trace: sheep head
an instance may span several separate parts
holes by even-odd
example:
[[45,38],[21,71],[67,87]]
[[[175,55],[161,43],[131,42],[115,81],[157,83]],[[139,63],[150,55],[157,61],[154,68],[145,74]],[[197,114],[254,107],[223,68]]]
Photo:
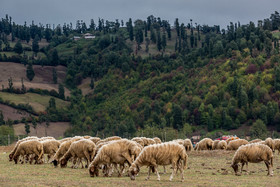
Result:
[[9,154],[9,161],[12,161],[13,159],[13,154]]
[[99,172],[99,171],[97,166],[92,165],[92,166],[89,167],[90,178],[91,177],[97,176],[98,178]]
[[238,170],[238,164],[234,163],[230,166],[234,169],[235,174],[237,174]]
[[56,168],[58,164],[58,161],[57,160],[53,160],[52,163],[53,163]]
[[60,164],[61,168],[65,168],[67,165],[67,160],[63,158],[63,159],[60,160]]
[[135,180],[135,176],[139,173],[140,169],[138,165],[137,167],[137,165],[133,163],[130,167],[129,170],[129,175],[131,179],[131,180]]

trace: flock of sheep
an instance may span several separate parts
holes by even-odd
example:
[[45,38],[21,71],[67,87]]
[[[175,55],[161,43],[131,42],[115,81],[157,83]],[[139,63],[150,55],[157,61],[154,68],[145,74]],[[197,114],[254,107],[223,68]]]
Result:
[[[236,150],[232,160],[231,168],[232,167],[236,175],[241,175],[245,163],[248,171],[248,162],[256,163],[264,161],[268,171],[268,175],[273,176],[273,152],[276,150],[280,151],[280,139],[274,139],[268,138],[264,141],[257,139],[249,142],[244,139],[240,139],[230,138],[226,140],[213,140],[209,138],[205,138],[196,144],[194,148],[190,139],[179,139],[168,142],[162,143],[159,138],[136,137],[130,140],[115,136],[103,139],[97,137],[83,136],[78,136],[66,138],[58,140],[52,137],[44,137],[40,138],[31,136],[18,141],[9,155],[9,160],[15,162],[15,164],[19,163],[41,164],[45,162],[49,163],[53,163],[56,168],[59,164],[61,168],[66,167],[68,162],[72,161],[72,168],[78,168],[79,166],[88,168],[90,177],[99,176],[99,170],[102,170],[104,176],[111,176],[115,170],[120,178],[126,171],[131,179],[134,181],[142,166],[148,166],[148,175],[146,180],[150,179],[150,173],[153,172],[157,174],[157,180],[161,180],[158,170],[159,165],[163,166],[166,172],[165,166],[171,165],[172,173],[170,177],[170,182],[175,174],[180,170],[182,182],[184,179],[184,171],[187,167],[188,157],[187,152],[191,151],[210,150],[220,149],[225,150]],[[238,172],[238,164],[241,163],[241,173]],[[47,161],[44,156],[47,155]],[[83,161],[86,163],[84,167]]]

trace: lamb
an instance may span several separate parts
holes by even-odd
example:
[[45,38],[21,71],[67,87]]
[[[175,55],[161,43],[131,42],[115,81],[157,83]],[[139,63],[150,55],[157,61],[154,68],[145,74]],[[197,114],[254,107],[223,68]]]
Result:
[[[241,175],[243,167],[246,163],[247,169],[246,171],[248,172],[248,162],[254,163],[258,163],[262,161],[264,161],[268,171],[268,175],[272,176],[273,174],[273,154],[271,149],[266,145],[261,144],[257,143],[253,143],[251,144],[243,145],[240,147],[239,147],[234,156],[232,162],[231,167],[233,168],[236,175]],[[238,165],[239,161],[242,165],[241,168],[241,172],[240,174],[236,173],[238,172]]]
[[[168,165],[172,164],[173,171],[170,177],[170,182],[173,178],[173,176],[178,166],[181,172],[181,179],[183,182],[184,178],[183,171],[187,168],[187,164],[188,156],[184,147],[183,146],[173,142],[168,142],[166,143],[152,145],[145,147],[137,158],[132,164],[129,169],[129,175],[131,179],[131,180],[135,180],[135,176],[140,172],[140,167],[144,166],[145,165],[149,166],[148,175],[146,179],[147,181],[150,177],[150,174],[151,170],[155,171],[157,175],[157,180],[160,180],[160,177],[157,168],[158,165]],[[183,163],[181,167],[180,168],[180,163],[182,159]]]
[[243,139],[235,139],[237,140],[233,140],[228,143],[227,146],[226,150],[237,150],[240,146],[245,145],[249,143],[247,140]]
[[20,143],[26,141],[34,139],[38,139],[38,137],[34,136],[31,136],[24,138],[18,141],[17,142],[15,146],[9,155],[9,161],[12,161],[13,159],[13,157]]
[[52,164],[53,163],[56,168],[58,164],[60,159],[61,159],[63,155],[67,152],[70,147],[71,143],[72,145],[72,140],[67,140],[69,141],[66,141],[62,143],[61,143],[59,148],[55,154],[53,158]]
[[98,170],[100,165],[105,165],[109,166],[109,164],[114,164],[115,168],[118,172],[119,174],[119,178],[122,174],[122,170],[125,168],[122,168],[121,172],[117,169],[116,165],[119,164],[123,166],[126,162],[130,165],[132,164],[132,158],[133,154],[136,158],[140,153],[141,151],[140,149],[135,142],[130,140],[124,139],[120,140],[118,140],[112,141],[105,145],[103,145],[100,149],[92,162],[89,167],[89,172],[91,177],[97,176],[99,175],[99,171]]
[[218,149],[226,150],[227,146],[227,145],[226,141],[222,140],[220,141],[219,142],[217,146],[217,150]]
[[219,140],[214,140],[213,143],[213,147],[212,145],[213,149],[214,150],[218,149],[218,143],[221,141]]
[[48,139],[41,142],[43,144],[44,154],[48,154],[48,162],[52,156],[54,156],[58,149],[59,149],[60,143],[59,141],[51,139]]
[[[13,154],[13,159],[15,163],[16,164],[17,164],[19,156],[22,156],[35,154],[35,159],[37,163],[40,160],[44,153],[43,144],[37,140],[29,140],[27,141],[21,142],[18,146],[18,147],[14,155]],[[32,160],[30,160],[30,165],[32,162]]]
[[255,139],[248,142],[251,143],[255,143],[263,141],[260,139]]
[[161,139],[157,137],[154,137],[153,140],[154,140],[156,144],[158,144],[162,143]]
[[[96,145],[91,141],[87,139],[83,139],[72,143],[69,149],[60,160],[60,164],[61,168],[63,168],[67,166],[67,164],[68,160],[72,157],[74,158],[76,157],[80,159],[85,158],[87,163],[86,166],[87,167],[89,163],[90,162],[92,161],[95,154],[95,149]],[[83,164],[82,167],[83,169]]]
[[194,149],[198,151],[199,150],[212,150],[213,142],[213,140],[209,138],[205,138],[203,139],[199,142],[197,143]]

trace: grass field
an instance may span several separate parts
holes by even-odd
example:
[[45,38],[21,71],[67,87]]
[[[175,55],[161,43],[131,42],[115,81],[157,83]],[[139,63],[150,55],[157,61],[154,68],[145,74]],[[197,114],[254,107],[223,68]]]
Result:
[[266,176],[266,168],[264,163],[253,164],[249,162],[249,174],[244,174],[241,176],[235,176],[230,165],[234,152],[221,151],[203,152],[205,151],[189,153],[189,159],[188,164],[189,168],[185,172],[185,181],[181,183],[179,175],[175,176],[172,182],[168,181],[171,170],[167,166],[167,174],[162,174],[163,169],[160,165],[159,169],[161,177],[161,181],[157,181],[155,174],[152,174],[149,181],[144,181],[147,174],[147,167],[142,167],[139,175],[137,176],[135,181],[132,181],[126,176],[120,178],[114,173],[112,177],[108,178],[102,177],[103,176],[92,178],[90,177],[87,169],[72,169],[68,166],[66,169],[56,168],[48,164],[38,165],[20,164],[16,165],[13,163],[8,161],[8,154],[11,148],[4,147],[0,147],[0,186],[216,186],[268,186],[273,187],[279,186],[280,182],[280,162],[279,155],[274,154],[276,158],[274,161],[274,176],[270,177]]
[[[3,100],[7,101],[7,100],[16,104],[30,104],[36,112],[45,111],[49,104],[49,99],[50,101],[51,96],[44,96],[37,94],[32,93],[20,94],[15,94],[3,92],[0,92],[0,96]],[[55,98],[57,108],[61,108],[66,106],[69,103],[67,102],[57,98]]]

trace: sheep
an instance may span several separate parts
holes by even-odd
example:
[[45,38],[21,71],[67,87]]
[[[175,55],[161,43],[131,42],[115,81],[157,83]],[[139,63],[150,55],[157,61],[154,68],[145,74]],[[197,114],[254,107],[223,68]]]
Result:
[[112,141],[109,143],[105,145],[103,145],[100,149],[92,162],[89,167],[89,172],[91,177],[98,176],[99,174],[98,169],[100,165],[103,165],[114,164],[115,168],[118,172],[119,173],[118,177],[122,176],[122,172],[124,168],[121,169],[121,173],[117,168],[116,165],[118,164],[123,165],[127,162],[130,166],[132,163],[132,158],[133,154],[136,157],[140,154],[141,150],[134,141],[129,140],[125,139],[121,139],[123,140],[118,140]]
[[9,155],[9,161],[12,161],[13,159],[13,157],[20,143],[26,141],[34,139],[38,139],[38,137],[34,136],[31,136],[24,138],[18,141],[17,142],[15,146]]
[[199,142],[197,143],[194,149],[198,151],[199,150],[212,150],[213,142],[213,140],[209,138],[205,138],[203,139]]
[[59,161],[68,150],[69,149],[71,144],[72,144],[72,140],[67,140],[69,141],[66,141],[62,143],[61,143],[59,148],[55,154],[53,158],[52,163],[53,163],[56,168],[57,166],[59,162]]
[[[231,168],[232,167],[233,168],[236,175],[241,175],[243,168],[243,167],[246,163],[247,169],[246,171],[248,172],[248,162],[254,163],[258,163],[262,161],[264,161],[268,171],[268,175],[272,176],[273,174],[273,154],[271,149],[266,145],[261,144],[257,143],[253,143],[251,144],[243,145],[239,147],[237,151],[236,151],[232,160]],[[238,172],[238,165],[239,161],[242,165],[241,168],[241,172],[240,174],[236,173]]]
[[40,142],[43,144],[44,154],[48,154],[48,162],[52,156],[54,156],[58,149],[59,149],[60,143],[59,141],[51,139],[48,139]]
[[[151,170],[155,171],[157,175],[157,180],[160,180],[160,177],[157,168],[158,165],[168,165],[172,164],[173,171],[170,177],[170,181],[172,181],[173,177],[174,174],[178,166],[181,172],[181,179],[183,182],[184,178],[183,172],[187,168],[187,164],[188,156],[185,149],[185,148],[177,143],[173,142],[168,142],[166,143],[152,145],[145,147],[137,158],[132,164],[129,169],[129,175],[131,179],[131,180],[135,180],[135,176],[140,172],[140,167],[144,166],[145,165],[149,166],[148,175],[146,179],[147,181],[150,177],[150,174]],[[183,163],[181,167],[179,166],[182,159]]]
[[193,151],[194,147],[193,149],[193,145],[190,139],[186,138],[187,139],[183,140],[183,146],[185,147],[186,151]]
[[123,138],[116,136],[112,136],[114,137],[109,137],[105,139],[99,141],[95,144],[97,145],[101,143],[115,140],[119,140]]
[[94,143],[96,144],[97,142],[101,140],[99,137],[92,137],[88,139],[90,140]]
[[274,140],[272,138],[268,137],[267,139],[266,137],[265,144],[271,148],[274,154],[275,151],[275,149]]
[[92,137],[88,135],[86,135],[82,137],[85,139],[90,139]]
[[[91,162],[95,154],[95,149],[96,145],[91,141],[87,139],[84,139],[74,142],[71,144],[69,149],[60,160],[60,164],[61,168],[63,168],[67,166],[67,164],[68,160],[72,157],[76,157],[81,158],[79,159],[85,158],[87,163],[86,166],[87,167],[89,163],[90,162]],[[82,167],[83,169],[83,164]]]
[[143,147],[145,146],[144,142],[140,137],[136,137],[130,140],[134,141],[138,143]]
[[251,143],[255,143],[263,141],[260,139],[255,139],[248,142]]
[[243,139],[235,139],[237,140],[233,140],[228,143],[227,146],[226,150],[237,150],[241,145],[245,145],[249,143],[247,140]]
[[280,139],[274,139],[275,150],[278,150],[278,156],[280,152]]
[[[35,159],[37,163],[39,159],[40,160],[44,153],[43,144],[37,140],[36,139],[34,140],[30,140],[22,142],[18,145],[18,147],[14,155],[13,154],[13,159],[15,163],[16,164],[17,164],[19,156],[23,156],[28,155],[35,154]],[[32,162],[32,160],[30,160],[30,165]]]
[[51,140],[55,140],[56,139],[50,136],[46,136],[48,137],[42,137],[37,140],[40,141]]
[[213,147],[212,145],[213,149],[214,150],[218,149],[218,143],[221,141],[219,140],[214,140],[213,143]]
[[217,149],[220,149],[225,150],[227,148],[227,144],[226,141],[222,140],[218,142]]
[[153,140],[157,143],[155,144],[159,144],[162,143],[161,139],[157,137],[154,137]]
[[57,140],[61,143],[63,143],[64,142],[72,139],[72,137],[66,137],[68,138],[64,138],[60,140]]
[[150,145],[156,144],[155,140],[151,139],[152,138],[140,137],[143,141],[144,143],[144,147]]

